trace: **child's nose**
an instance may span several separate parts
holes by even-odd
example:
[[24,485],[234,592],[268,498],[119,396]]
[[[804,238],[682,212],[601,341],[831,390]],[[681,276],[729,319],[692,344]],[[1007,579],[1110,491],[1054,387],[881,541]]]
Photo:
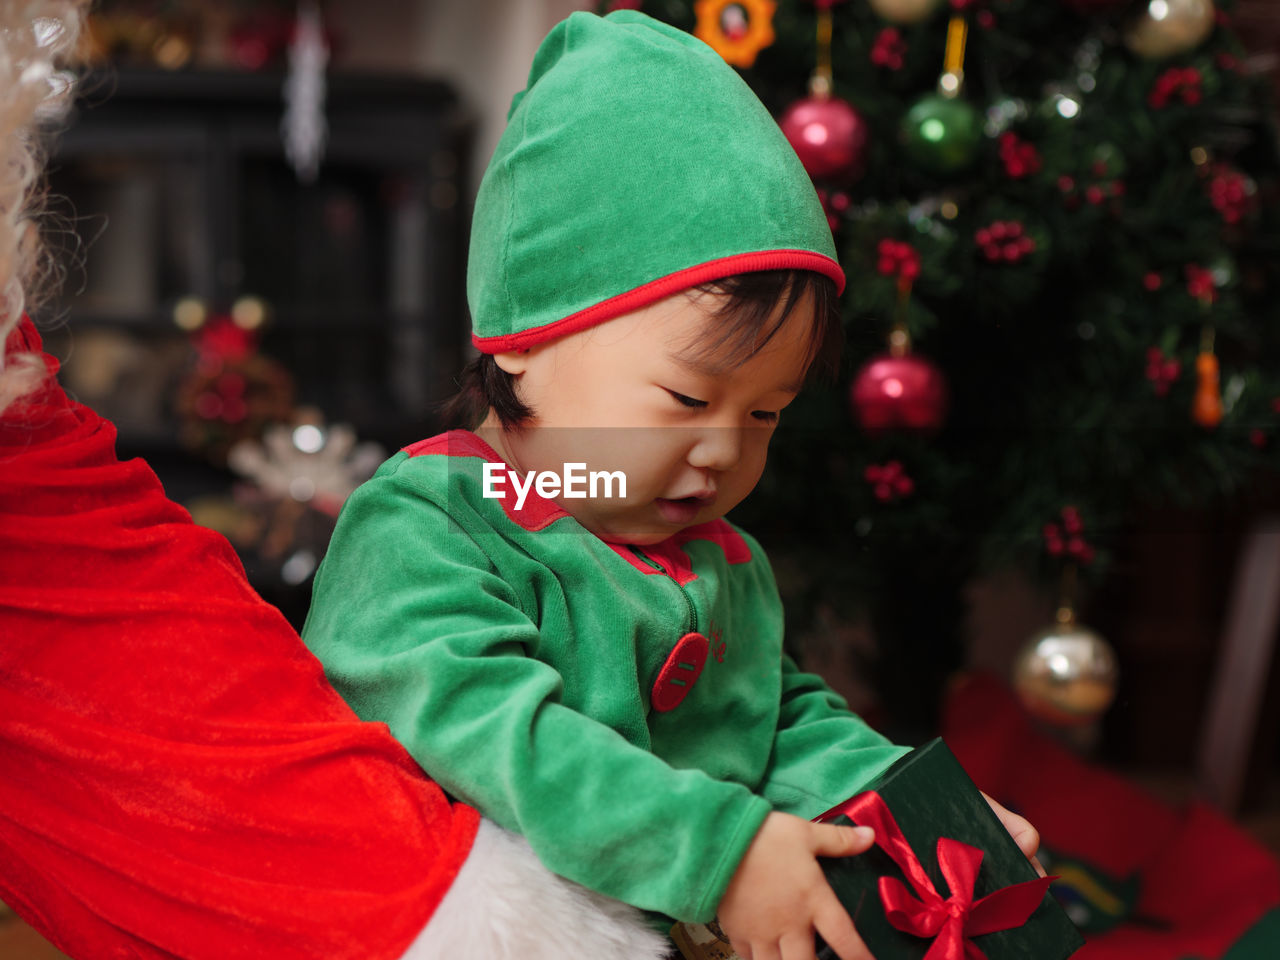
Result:
[[687,458],[689,464],[695,468],[719,471],[729,470],[736,466],[741,456],[743,427],[708,427],[701,431]]

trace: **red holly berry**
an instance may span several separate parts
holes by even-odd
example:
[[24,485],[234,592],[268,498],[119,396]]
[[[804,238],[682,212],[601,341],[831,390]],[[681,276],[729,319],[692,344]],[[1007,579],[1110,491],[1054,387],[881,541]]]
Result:
[[1061,512],[1063,527],[1069,535],[1077,535],[1082,531],[1083,525],[1078,509],[1074,506],[1064,506]]
[[864,478],[872,487],[873,495],[882,502],[888,502],[910,496],[914,491],[914,481],[907,475],[901,463],[895,460],[881,465],[873,464],[867,466],[864,472]]
[[897,27],[885,27],[877,36],[873,44],[870,54],[870,58],[873,64],[895,71],[901,69],[903,65],[907,47]]
[[877,248],[877,271],[881,274],[887,276],[897,275],[901,281],[912,281],[920,275],[920,260],[918,252],[909,244],[886,238],[879,241]]
[[1013,132],[1007,131],[1000,136],[999,149],[1002,162],[1008,175],[1016,179],[1038,172],[1041,168],[1042,162],[1039,152],[1033,144],[1020,138]]
[[1185,273],[1187,280],[1187,289],[1189,294],[1197,299],[1210,303],[1215,302],[1217,296],[1215,283],[1211,272],[1194,263],[1185,265]]
[[995,221],[975,231],[974,239],[984,258],[990,262],[1015,263],[1036,250],[1035,241],[1026,234],[1024,225],[1017,221]]
[[1170,356],[1166,356],[1160,348],[1153,346],[1148,349],[1147,353],[1146,378],[1152,383],[1155,394],[1162,397],[1168,394],[1172,384],[1180,377],[1181,368],[1178,360]]
[[1148,103],[1152,108],[1160,109],[1166,106],[1175,96],[1181,99],[1184,104],[1195,105],[1202,100],[1202,76],[1199,70],[1193,67],[1183,68],[1172,67],[1165,71],[1156,79],[1148,95]]
[[1143,285],[1148,291],[1153,292],[1159,290],[1163,283],[1162,277],[1158,272],[1150,271],[1145,274],[1143,278]]

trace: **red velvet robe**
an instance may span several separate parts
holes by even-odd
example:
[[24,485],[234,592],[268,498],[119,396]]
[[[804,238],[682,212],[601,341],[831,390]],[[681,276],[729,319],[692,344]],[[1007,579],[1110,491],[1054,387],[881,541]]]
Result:
[[[65,396],[53,376],[57,362],[46,356],[51,376],[41,389],[0,414],[0,897],[71,957],[315,960],[398,958],[426,923],[468,854],[479,819],[474,810],[448,801],[381,724],[360,722],[326,682],[321,668],[280,614],[254,594],[230,545],[219,535],[194,525],[142,460],[118,461],[113,425]],[[5,344],[9,352],[41,352],[35,328],[25,319]]]

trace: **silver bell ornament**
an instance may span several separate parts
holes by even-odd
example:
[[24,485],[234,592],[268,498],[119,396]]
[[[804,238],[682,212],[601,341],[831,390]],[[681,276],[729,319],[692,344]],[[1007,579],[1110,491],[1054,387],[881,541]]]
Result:
[[1095,721],[1113,702],[1118,684],[1118,664],[1112,648],[1098,633],[1077,623],[1072,606],[1064,605],[1058,612],[1056,623],[1032,636],[1016,657],[1014,669],[1014,686],[1020,700],[1029,713],[1048,724],[1060,727],[1083,727]]
[[869,7],[883,19],[892,23],[904,25],[917,23],[931,16],[942,4],[942,0],[869,0]]
[[1128,49],[1139,57],[1151,60],[1165,59],[1194,50],[1207,39],[1215,27],[1216,12],[1213,0],[1150,0],[1125,30],[1124,41]]

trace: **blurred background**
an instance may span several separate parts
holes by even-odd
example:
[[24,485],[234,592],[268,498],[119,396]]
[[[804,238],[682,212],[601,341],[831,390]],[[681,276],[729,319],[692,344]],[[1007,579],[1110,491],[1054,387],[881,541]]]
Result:
[[[542,36],[571,10],[633,7],[698,34],[741,70],[797,147],[823,198],[850,281],[845,306],[849,348],[837,383],[803,397],[779,432],[770,473],[734,518],[761,537],[777,568],[795,652],[892,737],[911,743],[950,729],[965,682],[984,676],[1043,742],[1175,809],[1206,800],[1263,850],[1280,851],[1280,516],[1280,142],[1276,139],[1280,6],[1269,0],[654,0],[592,4],[561,0],[327,0],[323,3],[103,0],[94,6],[80,100],[52,153],[49,234],[64,276],[40,318],[69,390],[118,424],[120,456],[144,456],[196,520],[229,536],[256,587],[301,627],[315,570],[344,497],[392,450],[443,429],[438,407],[469,354],[464,259],[474,192]],[[21,923],[0,921],[0,957],[58,956]],[[1096,894],[1092,907],[1114,927],[1139,894]]]

